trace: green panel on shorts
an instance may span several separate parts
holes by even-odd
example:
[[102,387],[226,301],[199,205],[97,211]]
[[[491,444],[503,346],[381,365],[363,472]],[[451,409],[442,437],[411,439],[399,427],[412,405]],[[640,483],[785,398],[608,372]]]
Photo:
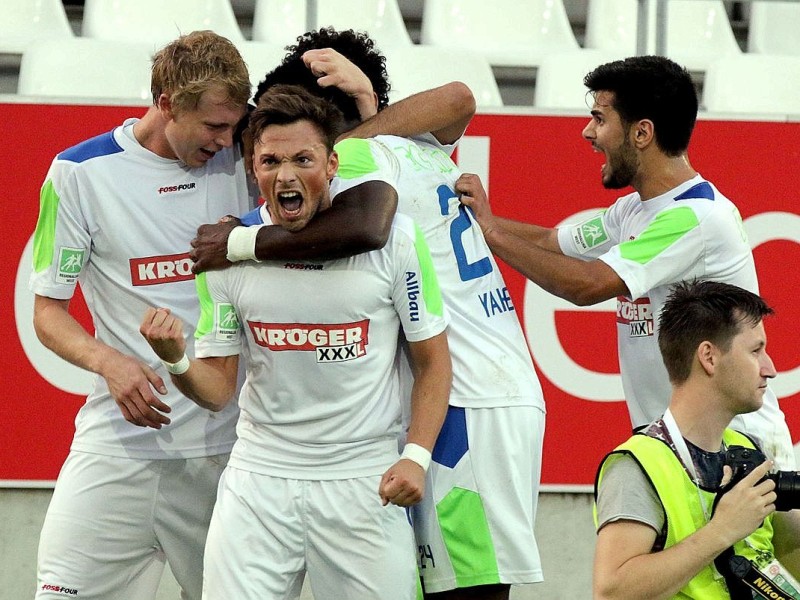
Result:
[[415,224],[415,247],[418,259],[421,269],[423,299],[428,311],[432,314],[439,316],[443,316],[443,303],[440,289],[429,248],[422,232],[418,225]]
[[500,578],[496,555],[484,508],[479,494],[473,491],[461,488],[454,488],[438,503],[436,508],[441,531],[459,588],[500,583]]
[[621,257],[627,260],[645,264],[657,256],[687,233],[698,226],[698,219],[693,209],[686,206],[661,212],[644,230],[637,239],[624,242],[619,245]]
[[355,138],[348,138],[336,144],[334,148],[339,156],[339,167],[336,175],[343,179],[354,179],[377,171],[378,169],[371,149],[370,144],[367,140]]
[[199,339],[212,332],[214,325],[214,304],[207,286],[206,272],[198,274],[195,278],[195,283],[201,309],[200,318],[194,334],[195,339]]
[[40,272],[49,267],[53,260],[54,254],[54,244],[57,212],[60,199],[51,180],[47,180],[41,189],[40,198],[40,211],[34,234],[33,251],[33,267],[36,272]]

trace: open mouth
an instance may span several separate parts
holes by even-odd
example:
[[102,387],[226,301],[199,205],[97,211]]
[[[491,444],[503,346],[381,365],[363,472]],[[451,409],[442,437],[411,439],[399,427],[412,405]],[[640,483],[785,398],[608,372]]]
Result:
[[303,196],[298,192],[292,191],[290,192],[281,192],[277,194],[277,199],[280,204],[282,209],[286,214],[291,215],[299,213],[301,207],[303,202]]

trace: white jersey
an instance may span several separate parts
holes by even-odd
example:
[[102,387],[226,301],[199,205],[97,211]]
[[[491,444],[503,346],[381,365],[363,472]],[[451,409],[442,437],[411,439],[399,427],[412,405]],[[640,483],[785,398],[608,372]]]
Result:
[[[30,290],[39,295],[59,299],[71,299],[78,281],[92,315],[97,339],[152,366],[164,380],[169,394],[159,397],[172,408],[171,423],[159,430],[135,426],[126,422],[101,376],[95,379],[94,387],[77,416],[72,450],[135,458],[192,458],[229,452],[235,439],[236,402],[218,414],[202,409],[177,391],[160,361],[138,330],[147,307],[168,306],[185,324],[197,323],[199,312],[188,247],[200,224],[214,222],[226,214],[241,214],[252,205],[240,152],[235,148],[222,150],[203,167],[191,168],[176,160],[162,158],[142,147],[133,136],[134,119],[129,119],[120,127],[64,151],[54,159],[41,192],[41,210],[34,241],[34,268],[30,281]],[[187,353],[193,355],[193,328],[186,329]]]
[[197,283],[203,309],[196,335],[197,357],[226,356],[242,353],[246,366],[246,379],[240,395],[241,416],[237,429],[239,439],[232,451],[229,466],[270,476],[298,479],[343,479],[381,474],[398,459],[397,439],[401,431],[401,402],[397,369],[397,345],[400,327],[410,342],[425,340],[445,331],[447,323],[436,279],[424,239],[408,216],[397,215],[385,248],[339,260],[241,262],[224,271],[212,271],[198,277]]
[[[758,294],[758,285],[753,257],[738,209],[711,184],[698,175],[664,194],[643,202],[637,192],[620,198],[607,210],[579,224],[560,228],[558,232],[560,247],[565,254],[587,260],[598,258],[608,264],[627,285],[631,297],[619,297],[617,308],[618,347],[623,387],[634,427],[643,426],[660,417],[669,404],[671,387],[657,343],[659,317],[671,285],[684,280],[702,279],[729,283]],[[744,425],[731,425],[755,436],[769,449],[777,430],[786,430],[785,421],[773,392],[768,389],[762,409],[755,413],[738,417]]]
[[374,178],[387,164],[361,159],[368,154],[364,150],[366,143],[381,144],[389,150],[399,172],[397,179],[398,211],[411,216],[424,233],[439,279],[443,299],[451,314],[451,326],[447,333],[453,364],[453,381],[449,404],[454,406],[480,408],[529,405],[544,409],[544,400],[515,308],[498,267],[470,210],[461,204],[453,186],[461,173],[450,157],[451,147],[442,146],[431,135],[412,140],[393,136],[378,136],[370,140],[348,139],[336,145],[340,158],[340,181],[334,191],[340,192],[361,182],[359,175],[371,174]]

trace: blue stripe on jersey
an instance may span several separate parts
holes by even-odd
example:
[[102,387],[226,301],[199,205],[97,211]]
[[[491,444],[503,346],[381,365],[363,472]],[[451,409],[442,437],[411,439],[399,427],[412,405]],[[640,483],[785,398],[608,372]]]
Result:
[[700,199],[702,198],[710,200],[715,200],[715,195],[713,189],[709,183],[704,181],[695,185],[688,190],[674,198],[674,201],[689,199]]
[[80,163],[93,158],[122,152],[123,148],[114,140],[113,131],[97,136],[84,141],[64,151],[57,156],[58,160],[63,160]]
[[241,224],[244,226],[250,226],[263,224],[264,222],[260,212],[260,207],[255,209],[254,209],[249,212],[241,217]]
[[446,416],[432,453],[432,459],[442,465],[453,468],[466,453],[469,449],[469,445],[466,427],[466,417],[464,407],[449,406]]

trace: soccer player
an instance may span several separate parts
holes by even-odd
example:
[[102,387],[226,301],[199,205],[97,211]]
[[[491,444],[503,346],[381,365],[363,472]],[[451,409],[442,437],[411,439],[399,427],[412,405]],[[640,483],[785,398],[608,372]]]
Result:
[[[669,379],[657,347],[658,317],[671,284],[694,278],[731,283],[757,294],[758,284],[752,255],[737,207],[690,165],[687,150],[698,110],[697,94],[688,71],[664,57],[638,56],[601,65],[586,76],[585,83],[595,98],[591,118],[582,134],[596,152],[604,152],[606,160],[601,172],[603,185],[613,190],[633,186],[634,192],[618,199],[611,207],[581,223],[554,229],[498,218],[492,215],[478,177],[466,174],[457,186],[465,203],[472,208],[490,246],[497,255],[543,289],[581,306],[617,297],[618,346],[623,387],[634,430],[644,427],[664,412],[670,397]],[[758,439],[782,469],[794,468],[793,446],[785,420],[773,391],[767,390],[762,409],[735,417],[734,427]]]
[[[460,206],[454,186],[460,172],[449,156],[474,112],[474,101],[457,103],[470,110],[460,118],[440,123],[433,133],[416,139],[382,135],[370,140],[354,139],[389,131],[401,136],[413,133],[391,108],[402,108],[402,101],[385,110],[389,88],[383,58],[366,35],[327,28],[303,35],[281,64],[261,82],[257,96],[276,84],[295,83],[331,99],[355,122],[375,112],[377,104],[365,102],[364,77],[377,97],[378,114],[346,134],[350,138],[337,145],[346,176],[381,173],[381,165],[357,159],[371,143],[387,147],[398,167],[398,211],[413,217],[426,237],[438,275],[443,297],[452,314],[448,335],[453,363],[453,384],[447,418],[434,450],[425,500],[412,511],[426,596],[437,598],[507,599],[510,585],[543,580],[534,532],[544,424],[544,402],[517,315],[495,261],[469,211]],[[266,259],[270,254],[257,243],[251,243],[248,255]],[[455,84],[439,90],[439,94],[451,93]]]
[[[247,67],[233,44],[208,30],[182,36],[155,54],[152,72],[153,104],[141,119],[129,119],[112,131],[83,142],[57,155],[41,190],[41,208],[34,239],[33,271],[30,284],[35,296],[34,325],[41,342],[64,359],[98,375],[93,389],[78,414],[71,450],[61,470],[43,527],[39,547],[37,599],[64,598],[63,589],[82,599],[154,599],[166,560],[186,599],[201,599],[203,549],[218,480],[235,438],[236,402],[217,414],[201,409],[162,379],[165,372],[137,331],[143,312],[151,305],[169,305],[184,320],[194,323],[199,313],[188,250],[198,225],[253,206],[240,153],[232,137],[245,112],[250,89]],[[90,335],[67,311],[78,282],[92,314],[96,335]]]
[[[239,437],[222,478],[206,547],[204,597],[248,599],[297,597],[307,570],[315,598],[393,598],[410,600],[416,597],[417,581],[412,531],[403,508],[420,501],[425,485],[425,469],[446,411],[451,375],[442,300],[425,241],[408,217],[397,215],[385,248],[339,260],[241,262],[229,269],[200,275],[197,281],[203,309],[196,332],[196,360],[188,360],[181,320],[165,309],[149,309],[140,331],[169,368],[177,387],[203,407],[223,411],[236,385],[240,351],[244,354],[247,374],[240,398]],[[329,181],[337,173],[338,159],[332,149],[342,115],[332,104],[299,88],[277,87],[261,97],[248,125],[254,142],[254,170],[270,220],[290,231],[301,231],[316,214],[330,207]],[[415,373],[410,426],[403,454],[398,457],[397,442],[402,423],[396,359],[400,326],[407,340]],[[379,151],[369,156],[380,162]]]

